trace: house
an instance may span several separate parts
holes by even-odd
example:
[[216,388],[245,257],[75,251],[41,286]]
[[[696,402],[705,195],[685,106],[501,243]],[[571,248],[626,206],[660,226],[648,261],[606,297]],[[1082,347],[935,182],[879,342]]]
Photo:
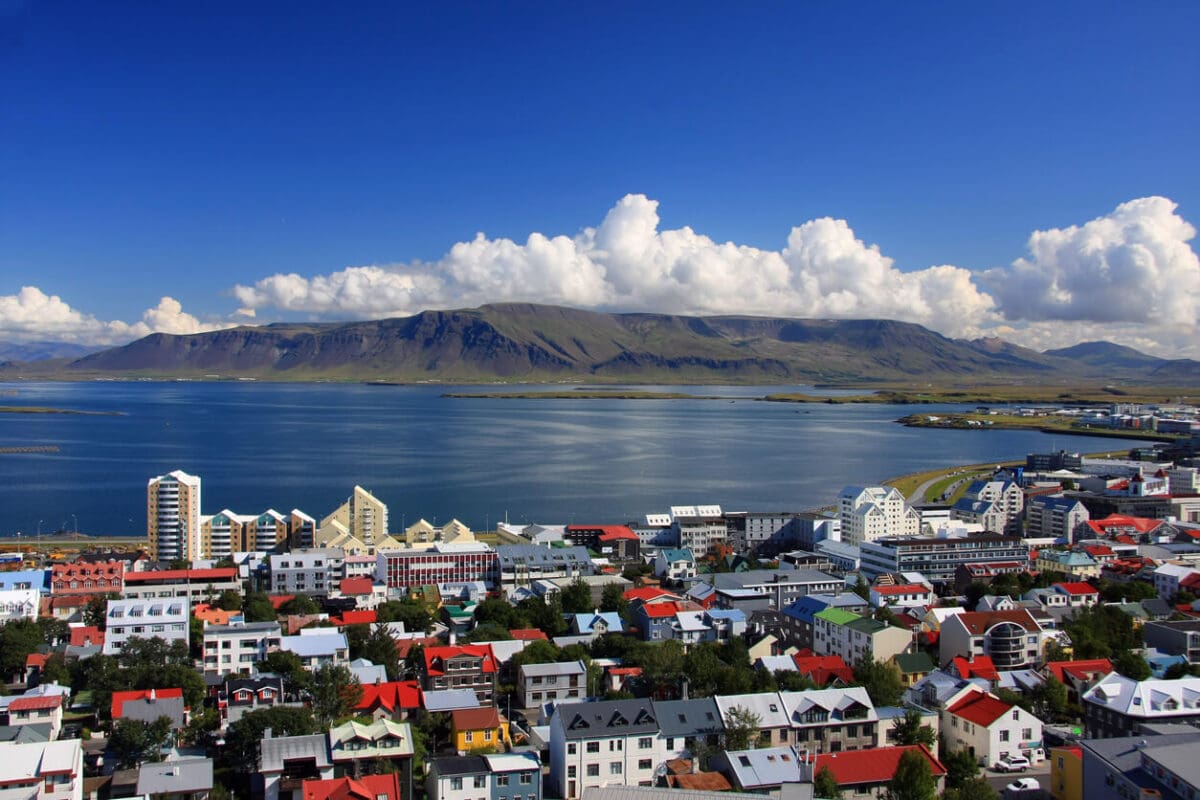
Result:
[[148,800],[206,800],[213,787],[213,761],[208,758],[187,758],[155,763],[146,763],[139,766],[136,788],[137,795]]
[[1172,621],[1148,622],[1142,626],[1143,638],[1146,645],[1166,654],[1183,656],[1191,664],[1200,663],[1200,618]]
[[433,758],[429,761],[425,789],[428,800],[543,800],[541,765],[536,754],[528,752],[515,752],[501,755],[475,755]]
[[570,623],[570,630],[573,635],[594,637],[612,633],[624,633],[624,625],[619,613],[615,612],[602,612],[595,610],[594,612],[583,614],[573,614]]
[[979,582],[987,584],[999,575],[1026,572],[1028,568],[1028,561],[1004,561],[961,563],[956,566],[953,579],[955,591],[961,594],[965,592],[971,583]]
[[871,608],[868,602],[852,592],[844,592],[836,594],[819,593],[806,595],[786,606],[779,612],[780,630],[787,644],[799,648],[813,648],[814,615],[828,608],[836,608],[852,613],[862,615],[867,614]]
[[400,776],[394,772],[375,775],[365,775],[359,778],[343,777],[327,780],[303,780],[301,789],[302,800],[402,800]]
[[1034,764],[1044,759],[1041,720],[1017,706],[1006,703],[990,693],[977,689],[972,689],[941,711],[941,732],[951,750],[965,750],[980,763],[989,767],[1007,755],[1023,755]]
[[265,673],[247,677],[228,677],[218,692],[217,706],[221,713],[223,722],[233,723],[249,711],[281,704],[284,702],[284,684],[281,676]]
[[459,709],[451,712],[451,728],[455,749],[462,753],[483,749],[504,749],[512,744],[508,723],[499,713],[498,709],[491,705],[473,709]]
[[331,728],[328,735],[330,756],[338,773],[359,777],[370,772],[388,771],[409,774],[414,753],[414,742],[410,725],[406,722],[397,722],[387,719],[378,719],[367,725],[353,720]]
[[397,720],[405,720],[421,707],[421,693],[419,681],[414,680],[399,681],[364,684],[361,698],[355,709],[356,713],[369,715],[374,719],[387,718]]
[[1071,609],[1096,606],[1099,602],[1101,596],[1096,588],[1085,582],[1061,582],[1053,584],[1050,588],[1055,592],[1067,597],[1067,607]]
[[638,560],[640,552],[640,540],[635,532],[626,525],[582,525],[570,524],[565,527],[564,536],[574,544],[579,545],[598,553],[601,557],[616,561]]
[[832,684],[848,685],[854,681],[853,668],[845,662],[843,658],[837,655],[827,656],[802,656],[797,654],[789,658],[793,661],[796,671],[813,682],[818,688],[823,688]]
[[1159,598],[1164,600],[1169,601],[1179,592],[1182,582],[1198,572],[1194,567],[1180,563],[1167,562],[1156,568],[1153,574],[1154,584]]
[[0,797],[24,800],[82,800],[84,775],[82,742],[76,738],[56,741],[38,742],[6,743],[2,745],[3,756],[0,760]]
[[948,664],[955,656],[989,655],[998,669],[1011,669],[1032,666],[1040,659],[1043,636],[1043,629],[1027,608],[1013,611],[967,612],[948,617],[941,625],[939,641],[939,660],[942,665]]
[[304,628],[297,635],[280,637],[279,649],[292,653],[298,657],[305,668],[312,671],[326,664],[343,665],[349,660],[349,649],[346,635],[329,628]]
[[267,730],[260,744],[259,768],[254,778],[256,793],[260,789],[264,800],[302,800],[302,789],[304,781],[317,780],[330,780],[334,778],[334,766],[329,753],[328,734],[318,734],[298,736],[275,737]]
[[912,647],[913,635],[904,628],[891,626],[881,621],[833,608],[829,608],[815,615],[813,649],[818,655],[840,655],[845,662],[853,664],[864,658],[886,661],[901,653],[908,652]]
[[911,687],[931,673],[936,667],[931,657],[923,651],[919,651],[912,653],[904,653],[896,655],[892,660],[900,670],[902,681],[906,687]]
[[908,751],[915,751],[925,759],[936,782],[936,791],[939,797],[945,788],[946,768],[923,744],[905,746],[882,747],[869,750],[823,753],[816,756],[812,762],[812,773],[813,777],[828,768],[837,783],[841,794],[840,800],[857,800],[863,796],[884,797],[894,777],[902,756]]
[[544,664],[523,664],[518,668],[517,685],[517,695],[524,709],[538,708],[545,703],[577,702],[587,697],[589,693],[587,687],[587,666],[581,661]]
[[934,597],[932,590],[928,587],[920,584],[899,584],[895,585],[879,585],[870,587],[870,603],[874,608],[900,606],[924,606],[930,604]]
[[739,751],[720,751],[709,759],[710,769],[722,773],[738,792],[753,794],[777,794],[783,784],[798,784],[808,776],[808,767],[803,762],[795,747],[781,746]]
[[42,695],[29,695],[14,697],[8,703],[6,708],[8,720],[7,724],[13,726],[35,725],[42,724],[47,725],[49,729],[48,737],[50,741],[57,739],[63,724],[63,717],[67,696],[55,693]]
[[113,692],[110,711],[113,722],[123,719],[134,719],[149,723],[153,722],[163,715],[171,718],[173,730],[183,730],[187,722],[187,709],[181,688],[164,688],[159,689],[120,691]]
[[1073,703],[1079,703],[1081,696],[1099,680],[1112,671],[1112,665],[1110,659],[1096,659],[1092,660],[1058,661],[1045,663],[1044,671],[1066,686],[1068,693],[1068,700]]
[[1083,752],[1080,745],[1072,745],[1050,748],[1048,755],[1051,765],[1049,792],[1052,800],[1083,800],[1083,774],[1082,770]]
[[222,676],[236,673],[253,671],[255,665],[265,659],[269,650],[281,645],[281,626],[274,621],[227,625],[208,624],[204,629],[203,658],[203,673]]
[[1087,553],[1057,550],[1044,549],[1039,550],[1034,565],[1035,569],[1042,572],[1057,572],[1064,573],[1078,580],[1086,580],[1092,578],[1098,578],[1100,574],[1100,564]]
[[654,709],[658,716],[661,736],[665,739],[666,752],[670,754],[686,751],[691,754],[697,741],[716,748],[720,743],[724,729],[720,709],[713,697],[654,702]]
[[1135,681],[1114,672],[1104,677],[1083,694],[1081,699],[1084,710],[1084,727],[1089,738],[1113,738],[1138,734],[1141,725],[1148,723],[1200,723],[1200,677],[1186,677],[1174,680],[1154,679]]
[[777,693],[786,717],[790,735],[788,741],[798,749],[813,753],[846,751],[875,748],[879,743],[879,716],[865,689],[857,687],[840,688]]
[[468,688],[475,692],[481,705],[491,705],[496,692],[498,667],[491,646],[485,645],[465,645],[431,646],[424,649],[421,670],[421,684],[425,691],[455,688],[461,689]]
[[548,791],[567,800],[578,799],[585,788],[615,784],[652,786],[659,767],[669,757],[653,703],[647,698],[558,705],[550,722],[550,762]]
[[680,582],[696,577],[697,573],[695,559],[691,550],[675,548],[663,548],[656,554],[653,564],[655,576],[664,580],[672,582]]
[[947,666],[947,671],[951,674],[965,680],[976,678],[987,681],[994,689],[1000,680],[1000,675],[991,657],[979,654],[970,659],[960,656],[953,658]]

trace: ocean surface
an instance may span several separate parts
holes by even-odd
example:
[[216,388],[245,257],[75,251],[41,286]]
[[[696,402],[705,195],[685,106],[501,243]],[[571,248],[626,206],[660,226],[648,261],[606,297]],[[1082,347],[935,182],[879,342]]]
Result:
[[1061,448],[1079,452],[1126,451],[1134,441],[1016,431],[971,431],[904,428],[893,420],[916,411],[938,413],[967,407],[765,403],[750,399],[779,391],[815,391],[810,387],[645,387],[721,398],[676,400],[453,399],[441,396],[448,391],[502,391],[513,387],[388,386],[230,382],[0,383],[0,404],[121,413],[117,416],[0,413],[0,448],[53,445],[57,453],[0,454],[0,536],[69,530],[104,536],[145,534],[145,489],[148,478],[177,469],[202,476],[202,513],[300,509],[319,519],[344,501],[358,483],[389,505],[390,528],[397,531],[423,517],[438,525],[456,517],[477,530],[506,519],[514,523],[620,523],[667,511],[670,505],[718,504],[727,510],[792,511],[833,503],[843,485],[875,483],[901,474],[948,465],[1007,460]]

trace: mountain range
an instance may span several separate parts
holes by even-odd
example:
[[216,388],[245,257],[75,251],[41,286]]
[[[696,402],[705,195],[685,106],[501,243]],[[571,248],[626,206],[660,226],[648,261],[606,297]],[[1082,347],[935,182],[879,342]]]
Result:
[[1200,384],[1200,361],[1159,359],[1107,341],[1086,343],[1042,353],[997,339],[953,340],[916,324],[887,320],[827,320],[732,316],[690,316],[644,313],[606,313],[534,304],[496,304],[473,309],[422,312],[409,317],[346,323],[282,323],[189,335],[154,334],[125,345],[80,356],[67,352],[46,362],[9,358],[0,365],[0,375],[75,377],[251,377],[260,379],[476,382],[521,381],[812,383],[922,380],[972,382],[1023,380],[1045,384],[1088,380],[1167,385]]

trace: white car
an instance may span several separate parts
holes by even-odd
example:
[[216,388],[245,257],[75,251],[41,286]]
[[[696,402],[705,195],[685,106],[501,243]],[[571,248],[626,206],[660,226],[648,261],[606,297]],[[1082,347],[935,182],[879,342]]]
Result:
[[1040,784],[1038,780],[1034,778],[1020,778],[1005,786],[1006,792],[1013,793],[1018,793],[1032,791],[1040,791]]
[[1003,757],[994,765],[993,770],[1000,772],[1024,772],[1030,767],[1030,763],[1029,759],[1022,755],[1016,754],[1011,754]]

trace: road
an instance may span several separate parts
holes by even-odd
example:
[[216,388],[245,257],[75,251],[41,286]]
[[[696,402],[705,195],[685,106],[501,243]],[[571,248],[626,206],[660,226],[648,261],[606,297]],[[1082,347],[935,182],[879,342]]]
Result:
[[1041,787],[1040,795],[1030,792],[1021,795],[1021,800],[1038,800],[1049,796],[1051,763],[1048,758],[1033,766],[1024,773],[1007,773],[997,772],[990,769],[983,770],[983,776],[1003,799],[1005,786],[1019,778],[1034,778],[1038,780]]

